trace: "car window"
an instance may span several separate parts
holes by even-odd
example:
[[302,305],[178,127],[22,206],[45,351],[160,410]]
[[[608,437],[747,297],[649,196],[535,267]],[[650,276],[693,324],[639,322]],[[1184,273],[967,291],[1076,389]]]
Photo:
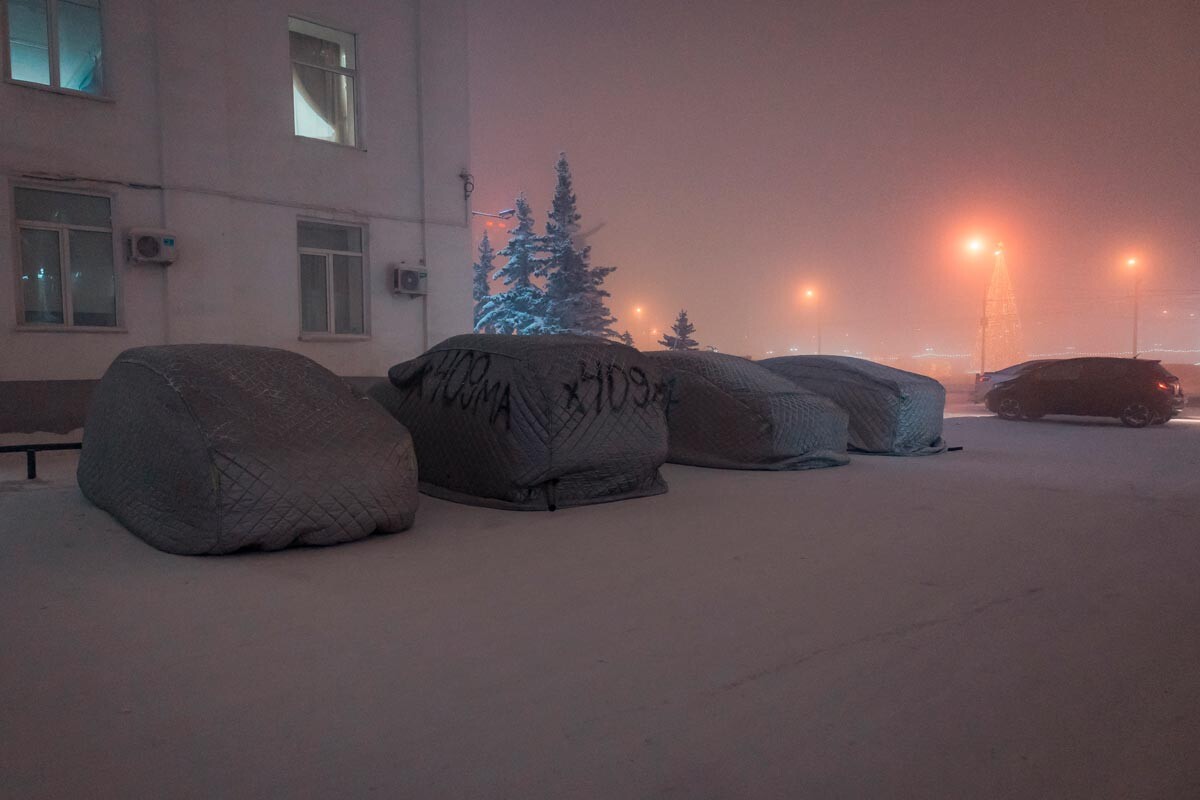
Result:
[[1066,361],[1048,365],[1037,371],[1037,379],[1043,381],[1053,381],[1076,380],[1082,377],[1083,371],[1083,364],[1078,361]]
[[1089,378],[1112,379],[1121,379],[1129,377],[1133,373],[1134,365],[1127,361],[1117,360],[1105,360],[1090,363],[1085,371]]

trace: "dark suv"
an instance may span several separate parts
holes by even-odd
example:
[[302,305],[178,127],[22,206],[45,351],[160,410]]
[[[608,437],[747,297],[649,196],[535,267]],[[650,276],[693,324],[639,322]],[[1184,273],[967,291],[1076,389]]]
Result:
[[1137,428],[1164,423],[1177,414],[1184,404],[1184,397],[1177,378],[1162,367],[1158,361],[1126,358],[1073,358],[1033,367],[1011,380],[996,386],[987,396],[987,408],[1005,419],[1036,419],[1048,414],[1062,414],[1115,417],[1128,426]]

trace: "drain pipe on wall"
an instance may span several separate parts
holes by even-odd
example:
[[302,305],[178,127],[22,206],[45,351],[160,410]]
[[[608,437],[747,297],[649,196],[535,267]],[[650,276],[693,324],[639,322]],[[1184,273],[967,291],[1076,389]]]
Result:
[[[428,207],[426,193],[425,130],[424,81],[422,42],[423,38],[422,21],[422,0],[415,3],[414,14],[416,91],[418,108],[417,121],[418,178],[420,201],[420,251],[419,268],[428,270],[427,255]],[[429,322],[427,294],[420,296],[421,310],[421,354],[429,349]]]
[[[165,231],[168,227],[165,163],[165,140],[162,109],[161,82],[162,67],[159,44],[160,13],[154,7],[152,22],[153,40],[154,74],[153,78],[156,113],[158,117],[158,135],[159,207],[159,228]],[[161,304],[163,344],[171,345],[171,318],[169,285],[170,267],[165,265],[161,269]]]

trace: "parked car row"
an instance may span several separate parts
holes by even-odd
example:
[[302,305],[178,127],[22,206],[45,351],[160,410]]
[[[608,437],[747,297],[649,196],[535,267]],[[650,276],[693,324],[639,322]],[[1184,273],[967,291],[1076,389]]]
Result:
[[414,523],[418,491],[459,502],[505,509],[542,510],[643,497],[668,491],[659,469],[664,462],[737,469],[794,470],[845,465],[850,451],[886,455],[928,455],[943,452],[944,387],[930,379],[855,358],[794,356],[760,363],[716,353],[676,352],[647,354],[597,337],[474,334],[451,337],[412,360],[395,365],[364,397],[328,370],[299,354],[270,348],[212,344],[155,346],[126,350],[109,367],[92,396],[77,476],[83,494],[152,546],[177,554],[222,554],[250,548],[273,550],[295,545],[328,545],[406,529]]
[[986,385],[981,398],[989,410],[1008,420],[1034,420],[1049,414],[1113,417],[1130,427],[1138,428],[1165,423],[1180,412],[1186,400],[1178,378],[1163,367],[1159,361],[1133,358],[1084,357],[1067,359],[1030,361],[980,376],[976,386],[976,397]]

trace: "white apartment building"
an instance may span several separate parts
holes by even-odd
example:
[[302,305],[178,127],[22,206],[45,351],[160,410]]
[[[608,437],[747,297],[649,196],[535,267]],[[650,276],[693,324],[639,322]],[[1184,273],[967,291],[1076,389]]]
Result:
[[[390,366],[471,325],[466,8],[460,0],[0,0],[4,77],[0,90],[0,431],[65,430],[80,424],[88,388],[122,349],[164,343],[224,342],[272,346],[298,351],[346,377],[382,376]],[[396,293],[393,284],[395,268],[427,272],[427,294]],[[171,264],[142,261],[130,231],[150,230],[143,256],[157,243]]]

